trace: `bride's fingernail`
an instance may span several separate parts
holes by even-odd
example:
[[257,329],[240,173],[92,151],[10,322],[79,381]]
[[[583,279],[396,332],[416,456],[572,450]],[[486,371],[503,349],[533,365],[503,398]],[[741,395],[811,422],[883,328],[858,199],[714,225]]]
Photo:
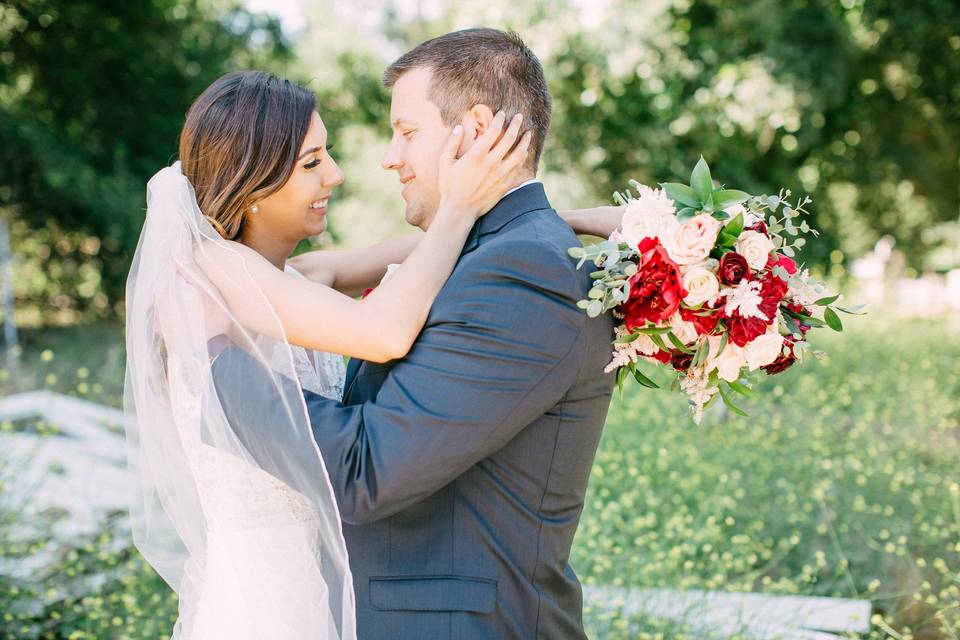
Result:
[[454,128],[452,132],[453,135],[457,135],[461,133],[462,129],[462,125],[457,124]]
[[522,113],[518,113],[513,117],[518,121],[522,121],[523,117]]

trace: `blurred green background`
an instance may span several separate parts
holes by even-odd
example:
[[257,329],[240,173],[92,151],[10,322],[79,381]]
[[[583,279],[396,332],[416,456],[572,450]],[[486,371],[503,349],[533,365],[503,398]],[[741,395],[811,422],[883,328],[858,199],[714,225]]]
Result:
[[[17,0],[0,4],[0,218],[10,226],[19,348],[0,374],[0,395],[44,388],[119,407],[123,376],[122,321],[124,277],[143,222],[145,182],[174,159],[185,110],[206,85],[227,71],[257,67],[299,80],[315,91],[347,180],[330,201],[330,232],[316,243],[358,246],[406,231],[396,178],[378,166],[389,136],[389,96],[378,80],[388,62],[418,42],[449,30],[480,25],[516,29],[541,60],[555,98],[554,119],[541,170],[553,203],[562,208],[602,204],[631,177],[647,184],[684,178],[702,153],[721,182],[759,194],[786,187],[814,198],[812,222],[823,234],[802,256],[814,272],[872,308],[824,345],[832,357],[762,383],[763,394],[744,403],[752,419],[716,417],[698,430],[689,425],[681,399],[634,388],[615,401],[597,462],[572,564],[586,583],[829,595],[870,599],[878,613],[871,638],[960,638],[960,393],[957,289],[960,260],[960,7],[956,0],[804,0],[732,2],[717,0],[486,0],[482,3],[400,0],[311,1],[145,0],[68,2]],[[56,568],[28,583],[0,576],[0,638],[167,638],[177,601],[126,544],[122,528],[105,527],[103,534],[59,552]],[[695,638],[681,627],[588,610],[593,637]],[[28,557],[44,547],[43,537],[25,542],[4,533],[18,517],[9,500],[0,500],[0,549],[6,557]],[[0,424],[1,431],[56,433],[56,426],[13,421]],[[94,590],[70,591],[69,580],[102,576]],[[14,463],[0,454],[0,498],[5,468]]]

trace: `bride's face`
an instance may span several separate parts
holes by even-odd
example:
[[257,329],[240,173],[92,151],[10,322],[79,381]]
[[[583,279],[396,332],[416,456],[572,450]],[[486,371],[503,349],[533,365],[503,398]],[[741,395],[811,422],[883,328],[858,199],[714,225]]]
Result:
[[344,179],[343,173],[328,152],[328,135],[324,124],[318,113],[313,112],[310,125],[299,152],[295,167],[289,179],[280,189],[257,203],[258,211],[248,216],[249,226],[279,239],[295,241],[322,233],[326,228],[327,201],[334,187],[342,183]]

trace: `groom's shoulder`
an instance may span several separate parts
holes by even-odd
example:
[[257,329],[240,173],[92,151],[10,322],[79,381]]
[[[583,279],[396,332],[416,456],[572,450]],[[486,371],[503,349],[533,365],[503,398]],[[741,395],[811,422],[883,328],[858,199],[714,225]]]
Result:
[[552,208],[528,212],[516,218],[495,233],[485,237],[473,251],[458,266],[455,275],[471,279],[508,278],[535,288],[546,289],[578,298],[583,296],[581,277],[576,268],[576,264],[567,252],[569,248],[579,244],[575,234]]

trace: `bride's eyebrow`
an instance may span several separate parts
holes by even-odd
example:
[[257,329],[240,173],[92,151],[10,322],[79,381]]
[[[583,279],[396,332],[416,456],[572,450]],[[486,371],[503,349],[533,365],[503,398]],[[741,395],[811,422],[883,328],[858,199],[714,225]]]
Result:
[[298,161],[311,154],[324,148],[320,146],[316,146],[310,148],[306,150],[298,156],[297,161]]

